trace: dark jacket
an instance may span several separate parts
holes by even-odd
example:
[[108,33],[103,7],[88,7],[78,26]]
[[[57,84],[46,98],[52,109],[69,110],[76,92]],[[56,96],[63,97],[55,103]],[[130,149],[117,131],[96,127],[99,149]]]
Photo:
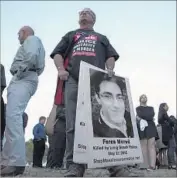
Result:
[[174,135],[176,143],[177,145],[177,120],[174,116],[170,116],[171,121],[174,123],[173,129],[174,133]]
[[0,65],[0,69],[1,77],[1,96],[3,92],[3,90],[4,90],[6,86],[6,82],[5,71],[4,67],[1,63]]
[[138,116],[143,119],[147,121],[148,125],[144,130],[145,131],[141,131],[140,128],[140,121],[138,121],[137,125],[138,129],[138,133],[139,133],[140,140],[145,139],[149,139],[155,137],[156,140],[160,138],[159,137],[158,134],[157,129],[154,122],[154,114],[155,116],[154,108],[149,106],[143,107],[145,106],[140,106],[136,108],[136,110],[137,116]]
[[94,137],[102,137],[117,138],[126,138],[126,137],[120,130],[111,128],[100,118],[99,120],[97,119],[93,119],[93,129]]
[[162,114],[159,118],[158,121],[158,122],[162,127],[162,142],[166,145],[168,145],[168,143],[170,139],[174,133],[174,124],[172,120],[170,118],[167,113]]

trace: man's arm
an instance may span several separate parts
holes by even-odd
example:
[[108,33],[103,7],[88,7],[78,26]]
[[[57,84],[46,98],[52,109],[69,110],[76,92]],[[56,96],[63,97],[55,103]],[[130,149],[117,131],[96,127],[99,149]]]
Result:
[[50,56],[53,60],[54,58],[55,67],[56,65],[57,70],[61,70],[60,69],[64,70],[64,56],[69,44],[69,33],[71,32],[68,33],[64,36],[63,36],[61,40],[54,49]]
[[64,65],[64,61],[63,57],[59,54],[56,54],[54,57],[54,63],[58,71],[61,70],[65,70]]
[[109,71],[109,69],[112,70],[114,69],[115,65],[115,58],[113,57],[111,57],[107,59],[106,63],[106,67]]
[[110,43],[108,39],[106,37],[105,41],[106,47],[106,67],[108,71],[108,74],[112,72],[113,72],[113,70],[115,66],[115,61],[118,60],[119,56],[115,49],[113,47]]
[[69,38],[70,32],[66,34],[58,44],[53,51],[50,56],[53,60],[54,58],[54,62],[58,72],[58,74],[61,80],[67,80],[67,79],[69,75],[69,73],[65,70],[64,65],[64,59],[65,61],[64,56],[65,54],[69,45]]

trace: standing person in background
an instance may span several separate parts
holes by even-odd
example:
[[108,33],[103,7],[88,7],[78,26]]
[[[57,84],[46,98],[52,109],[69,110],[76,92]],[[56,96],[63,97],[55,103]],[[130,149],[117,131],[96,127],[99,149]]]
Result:
[[53,135],[49,136],[49,149],[47,159],[47,163],[46,167],[49,168],[61,168],[63,165],[64,156],[65,152],[66,142],[66,135],[65,131],[66,127],[65,113],[65,109],[64,105],[57,105],[56,114],[56,122],[54,126],[54,131]]
[[1,152],[2,150],[3,140],[5,128],[5,106],[3,98],[3,92],[6,87],[6,83],[5,70],[3,65],[1,64],[0,64],[1,80],[1,141],[0,139],[1,145]]
[[46,119],[44,116],[41,116],[39,119],[39,123],[35,125],[33,129],[33,133],[34,137],[33,142],[34,147],[33,148],[33,167],[38,167],[42,168],[42,162],[45,150],[46,135],[45,130],[45,126],[44,126]]
[[169,109],[167,103],[161,103],[159,107],[158,119],[158,123],[161,124],[162,128],[162,140],[164,144],[168,146],[167,154],[168,156],[168,168],[171,169],[176,169],[175,158],[175,154],[176,144],[174,134],[174,123],[170,118],[167,113]]
[[167,150],[167,146],[163,144],[165,143],[162,142],[162,128],[160,124],[157,125],[157,129],[159,137],[160,138],[156,141],[156,145],[159,151],[158,156],[158,158],[160,162],[160,167],[164,167],[168,166],[167,157],[167,153],[166,155]]
[[159,138],[158,137],[157,129],[154,122],[154,115],[155,115],[153,107],[147,106],[147,96],[145,95],[141,95],[139,100],[140,102],[140,107],[139,105],[136,109],[138,124],[137,122],[141,146],[143,154],[144,161],[141,165],[140,163],[140,169],[149,169],[154,170],[156,166],[156,153],[155,140]]
[[176,120],[175,116],[171,115],[170,118],[174,124],[173,131],[174,129],[174,136],[176,144],[176,155],[177,153],[177,118]]
[[171,120],[174,124],[173,131],[174,129],[174,134],[176,145],[176,155],[177,153],[177,118],[176,120],[175,116],[171,115],[170,118]]
[[41,41],[38,37],[34,35],[34,31],[30,26],[25,26],[20,29],[18,33],[19,38],[20,46],[14,58],[13,62],[11,66],[10,71],[13,76],[7,90],[7,95],[6,118],[6,128],[5,132],[6,140],[2,154],[1,171],[1,176],[13,176],[23,174],[26,164],[25,141],[24,134],[22,116],[31,98],[35,93],[37,89],[38,83],[38,76],[44,71],[45,63],[45,50],[43,45]]

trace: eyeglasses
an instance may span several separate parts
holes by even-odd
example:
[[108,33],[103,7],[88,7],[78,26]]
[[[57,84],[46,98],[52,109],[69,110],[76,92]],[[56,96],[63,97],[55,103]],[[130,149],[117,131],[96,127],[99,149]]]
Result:
[[[105,100],[109,100],[110,101],[114,100],[114,99],[113,95],[109,94],[99,94],[99,96]],[[127,97],[121,94],[118,94],[116,97],[117,100],[125,100],[126,98]]]
[[91,15],[91,12],[89,11],[81,11],[80,10],[79,15],[87,14]]

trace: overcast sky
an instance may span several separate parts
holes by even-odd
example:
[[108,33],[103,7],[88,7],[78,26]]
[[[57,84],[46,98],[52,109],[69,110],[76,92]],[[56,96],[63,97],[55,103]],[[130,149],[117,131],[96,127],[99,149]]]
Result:
[[[108,1],[99,2],[91,1],[66,2],[58,1],[21,1],[17,2],[7,1],[1,2],[1,62],[5,67],[8,85],[12,76],[9,72],[10,67],[19,45],[17,33],[20,28],[25,25],[29,25],[34,28],[35,32],[42,40],[46,50],[46,67],[44,72],[40,77],[39,87],[35,95],[30,101],[26,110],[29,116],[29,121],[26,132],[26,139],[32,138],[32,127],[38,122],[38,118],[42,115],[47,117],[52,107],[56,85],[57,72],[53,63],[52,59],[49,58],[50,53],[63,36],[69,31],[78,28],[78,12],[85,7],[90,7],[97,14],[97,19],[95,27],[95,31],[106,35],[121,57],[116,64],[115,70],[118,75],[128,77],[130,81],[132,95],[134,107],[138,106],[139,102],[139,96],[146,93],[148,97],[148,104],[154,106],[157,120],[158,107],[161,102],[168,102],[170,109],[168,114],[176,115],[176,1],[115,1],[112,2]],[[6,91],[4,97],[6,101]]]

